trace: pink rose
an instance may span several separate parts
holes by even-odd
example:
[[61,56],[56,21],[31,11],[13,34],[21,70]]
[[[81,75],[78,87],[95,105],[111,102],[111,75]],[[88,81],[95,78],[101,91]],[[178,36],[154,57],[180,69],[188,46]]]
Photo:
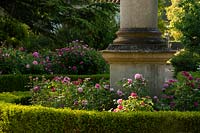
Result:
[[154,96],[153,99],[158,99],[158,97],[156,96]]
[[132,97],[136,98],[137,97],[137,93],[132,92],[131,95]]
[[37,65],[38,63],[35,59],[32,63],[32,64]]
[[172,84],[173,83],[178,81],[174,79],[169,79],[168,82],[170,84]]
[[110,92],[113,92],[114,90],[114,88],[110,88]]
[[118,109],[114,109],[113,112],[118,112],[119,110]]
[[118,104],[122,104],[123,99],[122,101],[122,99],[118,99],[117,102]]
[[186,77],[188,77],[190,75],[189,72],[185,71],[182,71],[182,75]]
[[120,111],[121,109],[122,111],[123,107],[122,105],[118,105],[117,107]]
[[142,79],[142,75],[137,73],[138,74],[134,74],[136,75],[134,76],[136,80]]
[[34,52],[32,55],[34,56],[32,57],[38,58],[39,57],[39,53],[38,52]]
[[168,88],[169,86],[170,85],[166,83],[162,86],[165,88]]
[[88,103],[88,101],[86,100],[82,100],[82,105],[86,106]]
[[193,78],[190,74],[190,76],[188,76],[188,80],[193,80]]
[[53,86],[51,89],[52,92],[55,92],[56,90],[55,86],[54,88]]
[[143,107],[145,105],[144,101],[142,101],[141,104]]
[[64,77],[62,81],[62,83],[69,83],[70,82],[70,78],[66,77]]
[[120,96],[124,95],[123,94],[123,92],[119,90],[118,89],[117,94]]
[[40,87],[39,86],[35,86],[33,89],[34,93],[35,92],[39,91]]
[[83,92],[83,88],[81,87],[79,87],[78,90],[79,93],[82,93]]
[[131,84],[132,83],[132,79],[126,79],[128,80],[128,84]]
[[30,68],[30,64],[27,64],[26,67],[28,70]]
[[96,83],[95,86],[96,89],[99,89],[100,88],[100,84]]
[[194,102],[194,106],[197,107],[198,106],[198,102]]
[[78,69],[76,68],[78,67],[74,66],[71,68],[75,71]]
[[75,104],[77,106],[79,104],[77,100],[75,100],[74,102],[74,106]]

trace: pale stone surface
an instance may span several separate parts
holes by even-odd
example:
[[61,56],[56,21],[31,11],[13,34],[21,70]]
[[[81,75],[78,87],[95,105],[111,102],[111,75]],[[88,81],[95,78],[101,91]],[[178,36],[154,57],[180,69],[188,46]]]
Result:
[[148,86],[150,91],[149,91],[151,96],[155,96],[155,95],[159,96],[161,92],[164,82],[168,80],[173,78],[172,75],[173,75],[172,72],[170,72],[168,68],[171,67],[164,64],[110,64],[110,75],[112,78],[110,79],[111,85],[111,87],[117,90],[122,88],[116,83],[124,78],[130,78],[134,79],[134,75],[137,73],[138,73],[142,74],[144,78],[148,81]]
[[133,63],[138,64],[136,63],[143,64],[165,64],[173,55],[176,51],[146,51],[142,52],[132,51],[116,51],[104,50],[103,52],[103,56],[110,64],[113,63],[117,64],[118,63]]
[[123,51],[125,52],[119,51],[108,51],[104,50],[103,52],[103,56],[110,65],[110,81],[111,87],[115,89],[116,90],[121,89],[117,83],[119,81],[123,79],[124,78],[132,78],[134,74],[139,73],[143,75],[145,79],[149,80],[148,81],[150,93],[151,96],[158,95],[160,95],[164,82],[168,80],[173,78],[173,73],[168,69],[172,69],[172,67],[166,63],[168,59],[169,59],[174,55],[175,51],[169,51],[161,52],[157,51],[151,52],[133,52]]
[[120,28],[157,28],[157,11],[158,9],[157,4],[157,0],[121,0],[120,3]]

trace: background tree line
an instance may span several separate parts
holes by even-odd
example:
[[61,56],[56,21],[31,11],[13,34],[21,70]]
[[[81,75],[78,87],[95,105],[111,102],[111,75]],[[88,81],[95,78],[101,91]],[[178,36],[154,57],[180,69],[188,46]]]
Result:
[[36,0],[38,1],[30,0],[3,0],[1,2],[0,13],[1,17],[0,22],[0,37],[1,45],[14,47],[23,46],[29,49],[51,48],[51,49],[63,47],[65,44],[74,40],[82,40],[90,46],[96,49],[104,49],[115,37],[115,33],[119,27],[115,18],[116,14],[119,10],[118,5],[111,3],[92,3],[88,1],[79,0],[75,1],[63,0]]

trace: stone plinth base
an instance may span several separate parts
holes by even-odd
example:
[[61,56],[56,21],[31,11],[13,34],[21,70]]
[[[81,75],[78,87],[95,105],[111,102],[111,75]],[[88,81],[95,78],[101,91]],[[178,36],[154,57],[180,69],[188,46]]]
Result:
[[162,52],[164,51],[145,52],[115,51],[104,50],[103,52],[103,56],[105,59],[110,65],[110,79],[111,87],[115,89],[115,90],[120,89],[118,85],[117,86],[117,82],[124,78],[133,78],[134,74],[138,73],[142,74],[144,78],[148,81],[148,85],[150,90],[150,96],[159,95],[162,89],[162,87],[165,81],[172,78],[172,74],[168,69],[169,66],[165,62],[172,57],[175,52],[176,51],[168,51]]

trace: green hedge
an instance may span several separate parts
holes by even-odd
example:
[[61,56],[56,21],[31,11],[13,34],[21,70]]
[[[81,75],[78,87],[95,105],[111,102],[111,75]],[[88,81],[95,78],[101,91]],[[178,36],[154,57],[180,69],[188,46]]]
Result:
[[48,108],[37,106],[25,106],[15,105],[0,103],[0,132],[9,132],[20,133],[24,132],[33,133],[75,133],[79,132],[86,133],[103,133],[101,132],[110,133],[163,133],[167,133],[188,132],[195,133],[200,132],[200,112],[142,112],[122,113],[106,112],[84,111],[79,110],[75,111],[68,109],[58,109]]
[[[32,86],[30,83],[30,76],[33,77],[39,77],[40,80],[42,76],[45,76],[45,78],[50,79],[51,79],[56,76],[65,76],[67,75],[1,75],[0,78],[0,92],[4,92],[21,91],[29,91]],[[68,75],[71,79],[72,80],[77,80],[79,78],[83,79],[86,78],[92,78],[90,79],[94,82],[99,82],[99,80],[103,78],[105,79],[109,79],[109,74],[100,74],[98,75]]]
[[22,92],[19,91],[15,92],[4,92],[0,93],[0,101],[2,101],[8,103],[13,103],[25,105],[29,105],[30,103],[31,95],[30,91],[26,91]]

